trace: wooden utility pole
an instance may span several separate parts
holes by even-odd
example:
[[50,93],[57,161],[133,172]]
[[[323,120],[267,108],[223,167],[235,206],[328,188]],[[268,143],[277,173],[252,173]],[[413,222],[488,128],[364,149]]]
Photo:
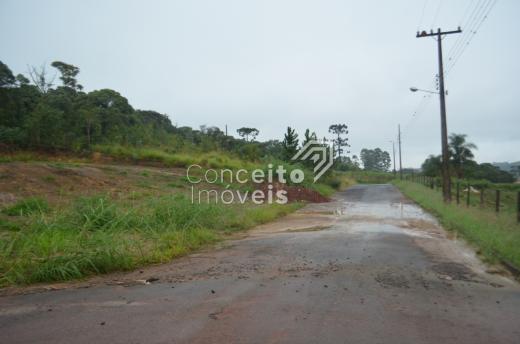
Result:
[[396,165],[395,156],[396,158],[395,151],[395,142],[393,141],[391,141],[392,145],[393,159],[393,175],[395,179],[396,173]]
[[449,171],[449,158],[448,143],[447,124],[446,115],[445,92],[443,63],[442,48],[442,36],[450,34],[461,33],[462,31],[459,26],[458,30],[442,32],[440,28],[435,32],[431,31],[428,34],[426,31],[418,32],[416,37],[419,38],[437,36],[439,73],[439,87],[440,103],[441,125],[442,156],[442,178],[443,180],[442,185],[444,202],[449,203],[451,202],[451,181]]
[[399,156],[399,166],[400,180],[404,179],[403,178],[402,169],[402,163],[401,146],[401,138],[400,123],[398,126],[398,138]]

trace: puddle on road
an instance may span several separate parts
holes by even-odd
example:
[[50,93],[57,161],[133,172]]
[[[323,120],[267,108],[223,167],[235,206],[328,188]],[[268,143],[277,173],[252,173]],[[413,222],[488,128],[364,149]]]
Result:
[[426,213],[420,208],[414,204],[400,203],[381,203],[343,202],[340,207],[336,206],[334,213],[338,216],[340,222],[345,221],[349,223],[349,230],[355,232],[378,233],[402,234],[424,238],[437,238],[442,237],[437,220],[432,216]]
[[439,236],[435,233],[432,233],[418,230],[408,229],[395,225],[381,223],[377,224],[366,222],[356,222],[349,226],[349,232],[369,233],[380,234],[380,233],[393,234],[402,234],[416,237],[433,239]]
[[406,218],[421,219],[436,223],[436,220],[430,215],[426,213],[420,208],[414,204],[396,203],[384,204],[386,203],[367,203],[355,202],[357,203],[343,202],[343,213],[347,216],[356,216],[354,215],[370,216],[378,218],[384,218],[401,219]]

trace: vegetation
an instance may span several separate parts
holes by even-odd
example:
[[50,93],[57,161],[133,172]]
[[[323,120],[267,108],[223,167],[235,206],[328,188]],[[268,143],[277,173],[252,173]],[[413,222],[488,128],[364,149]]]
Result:
[[[472,150],[477,149],[476,145],[466,141],[466,135],[462,134],[456,134],[452,133],[449,137],[449,141],[450,163],[452,175],[460,179],[464,178],[478,180],[486,180],[495,183],[511,183],[515,181],[513,174],[502,170],[495,166],[489,163],[483,163],[479,164],[473,160],[474,155]],[[441,167],[442,161],[441,156],[430,155],[424,162],[421,168],[424,174],[431,177],[439,177],[441,174]]]
[[349,133],[347,124],[334,124],[329,127],[329,133],[332,133],[336,137],[332,140],[334,149],[334,155],[337,156],[338,160],[341,161],[344,153],[344,148],[351,147],[348,143],[348,138],[345,136]]
[[360,156],[363,163],[364,170],[371,171],[385,172],[389,171],[391,163],[390,155],[387,151],[383,151],[379,148],[372,149],[374,150],[368,149],[362,149]]
[[[92,274],[131,269],[146,264],[162,262],[222,239],[224,234],[266,222],[292,211],[301,206],[300,203],[264,205],[260,206],[242,205],[227,206],[211,204],[192,204],[190,199],[181,194],[170,196],[144,198],[139,201],[113,200],[105,196],[100,196],[78,199],[70,205],[47,212],[39,211],[23,214],[25,218],[21,219],[19,214],[0,221],[0,286],[48,281],[58,281],[84,277]],[[14,223],[23,224],[23,229],[19,226]]]
[[413,183],[405,181],[394,181],[394,184],[399,187],[404,194],[415,201],[424,208],[437,216],[445,228],[459,233],[467,240],[479,248],[479,252],[492,261],[498,259],[505,260],[517,267],[520,267],[520,228],[516,221],[516,217],[507,212],[498,216],[490,209],[484,209],[473,207],[458,206],[454,204],[449,205],[444,203],[442,198],[442,194],[417,183]]
[[379,184],[388,183],[392,181],[395,176],[391,173],[385,172],[367,171],[360,170],[356,171],[351,171],[344,173],[348,176],[353,179],[358,183],[365,184]]
[[285,132],[283,143],[282,141],[283,156],[285,160],[289,161],[297,152],[299,144],[298,135],[295,130],[288,126],[286,134]]
[[[289,161],[301,146],[295,129],[288,128],[283,141],[275,140],[257,143],[258,129],[244,126],[236,131],[241,138],[235,138],[212,126],[202,126],[198,129],[174,126],[167,115],[150,110],[134,109],[124,96],[114,90],[104,89],[85,92],[78,79],[80,68],[58,60],[50,64],[57,71],[60,85],[56,85],[45,66],[29,68],[28,77],[13,74],[9,67],[0,62],[0,149],[3,153],[0,162],[50,160],[90,162],[108,158],[135,164],[156,164],[167,167],[185,168],[194,164],[202,166],[201,173],[208,169],[266,169],[269,163],[275,165],[282,164],[289,172],[297,168],[304,170],[306,178],[300,185],[326,196],[353,183],[351,176],[329,170],[317,184],[313,182],[309,163]],[[118,196],[114,194],[75,199],[58,204],[40,195],[26,198],[1,210],[0,215],[0,285],[24,284],[45,281],[67,280],[110,271],[130,269],[145,264],[165,261],[221,239],[223,234],[267,221],[300,207],[300,203],[281,205],[194,205],[184,196],[185,186],[182,180],[166,181],[158,187],[146,171],[141,171],[134,189],[130,187]],[[347,125],[338,123],[330,128],[335,137],[335,168],[346,170],[354,167],[342,153],[347,144]],[[44,175],[39,179],[60,189],[55,175]],[[156,190],[163,187],[169,189],[174,195],[156,194],[142,190]],[[307,129],[302,144],[317,139],[316,134]],[[251,188],[251,185],[221,185],[217,183],[216,188]],[[327,145],[325,137],[321,144]]]

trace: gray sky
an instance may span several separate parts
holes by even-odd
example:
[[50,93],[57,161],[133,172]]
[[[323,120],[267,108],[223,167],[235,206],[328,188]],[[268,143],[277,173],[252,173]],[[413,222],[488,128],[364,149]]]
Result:
[[[488,0],[330,1],[249,1],[245,0],[191,1],[55,1],[0,0],[0,39],[2,46],[0,59],[16,73],[27,72],[27,66],[61,60],[81,67],[79,79],[87,91],[102,88],[112,88],[124,95],[135,108],[155,110],[169,115],[173,122],[180,126],[216,125],[223,129],[226,123],[233,135],[238,127],[249,126],[260,129],[260,139],[282,138],[287,126],[295,127],[302,136],[306,127],[315,130],[319,137],[328,136],[327,127],[335,122],[349,124],[352,155],[363,149],[379,147],[391,151],[389,140],[395,139],[398,122],[403,129],[403,165],[418,167],[428,154],[441,152],[438,97],[432,97],[417,115],[412,116],[424,95],[408,91],[409,87],[431,88],[437,69],[436,42],[430,38],[415,39],[416,30],[440,27],[444,30],[456,29],[482,3],[482,14]],[[479,148],[476,157],[479,162],[520,160],[519,86],[520,62],[520,1],[499,0],[447,77],[448,132],[466,133]],[[458,36],[453,34],[443,41],[446,60]]]

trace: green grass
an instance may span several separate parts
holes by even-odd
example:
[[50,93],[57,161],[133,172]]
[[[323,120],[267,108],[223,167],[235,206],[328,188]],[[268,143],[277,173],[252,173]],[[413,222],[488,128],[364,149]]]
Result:
[[383,172],[367,171],[362,170],[358,171],[343,172],[348,176],[356,181],[356,182],[364,184],[378,184],[387,183],[394,179],[393,173],[387,172]]
[[466,207],[463,203],[457,206],[456,204],[447,205],[443,202],[441,193],[417,183],[402,181],[394,181],[393,183],[407,196],[417,202],[420,206],[434,214],[438,218],[445,228],[459,233],[469,242],[476,246],[480,252],[489,260],[494,261],[498,258],[509,262],[518,268],[520,265],[520,226],[516,221],[516,216],[509,212],[501,213],[497,215],[490,209],[475,207]]
[[24,216],[29,215],[36,212],[43,213],[48,211],[49,207],[48,203],[44,200],[40,198],[36,197],[32,197],[19,201],[13,205],[3,210],[2,212],[10,216]]
[[103,196],[81,198],[64,208],[48,212],[28,212],[23,218],[25,222],[23,226],[19,226],[6,220],[0,220],[0,286],[21,285],[39,282],[61,281],[86,277],[90,275],[120,270],[127,270],[148,264],[164,262],[222,239],[226,233],[244,229],[272,220],[302,206],[298,203],[283,205],[227,205],[192,204],[188,198],[182,195],[150,197],[139,200],[121,200],[115,201]]
[[102,153],[116,158],[134,161],[143,161],[158,162],[168,167],[187,167],[191,165],[196,164],[206,168],[227,168],[239,170],[240,168],[253,169],[257,164],[247,162],[232,156],[223,152],[196,153],[178,152],[173,153],[159,148],[138,148],[126,146],[114,145],[99,145],[94,147],[94,151]]

